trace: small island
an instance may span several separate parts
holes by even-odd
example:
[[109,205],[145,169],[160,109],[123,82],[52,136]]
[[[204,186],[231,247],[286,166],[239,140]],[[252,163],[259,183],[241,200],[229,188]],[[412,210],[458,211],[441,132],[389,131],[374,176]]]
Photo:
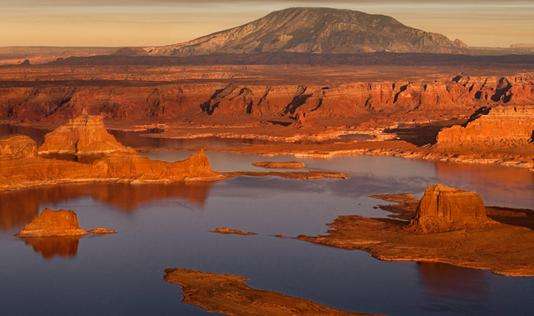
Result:
[[245,277],[236,275],[211,273],[185,269],[176,268],[165,270],[164,280],[169,283],[179,285],[183,289],[183,303],[196,305],[209,312],[217,312],[226,315],[364,315],[359,313],[352,313],[332,308],[311,301],[274,292],[252,288],[247,285]]
[[254,161],[253,166],[269,169],[302,169],[306,167],[304,163],[296,161],[280,162],[267,161],[263,161],[261,162],[255,162]]
[[[319,236],[300,235],[297,239],[328,246],[353,250],[365,250],[378,259],[392,261],[438,262],[464,267],[489,270],[495,273],[510,276],[534,276],[534,251],[534,232],[523,225],[511,225],[502,220],[511,214],[524,212],[526,210],[498,210],[495,219],[489,218],[479,194],[452,188],[439,184],[428,187],[419,203],[415,205],[410,198],[389,197],[399,201],[394,218],[367,218],[359,216],[340,216],[330,224],[328,234]],[[410,214],[410,219],[406,220]]]

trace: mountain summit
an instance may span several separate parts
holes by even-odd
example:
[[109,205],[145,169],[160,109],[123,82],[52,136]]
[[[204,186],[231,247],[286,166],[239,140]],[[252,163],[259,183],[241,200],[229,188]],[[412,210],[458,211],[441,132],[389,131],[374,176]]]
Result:
[[291,8],[270,13],[264,17],[241,26],[211,34],[191,41],[167,46],[147,48],[148,53],[154,55],[167,55],[182,56],[220,54],[274,53],[279,52],[341,54],[383,52],[406,53],[410,52],[431,53],[464,53],[467,46],[459,40],[451,41],[445,36],[440,34],[427,32],[406,26],[390,16],[370,14],[358,11],[327,8]]

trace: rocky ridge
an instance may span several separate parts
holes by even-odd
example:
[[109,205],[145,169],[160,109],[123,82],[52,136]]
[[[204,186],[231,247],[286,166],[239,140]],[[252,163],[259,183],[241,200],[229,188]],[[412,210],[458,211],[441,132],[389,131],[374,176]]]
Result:
[[[62,133],[52,132],[56,152],[63,152],[73,149],[72,144],[79,137],[86,140],[83,148],[93,149],[89,153],[99,152],[102,156],[95,160],[88,163],[59,159],[49,159],[37,156],[35,150],[37,146],[34,141],[26,137],[11,137],[2,141],[0,173],[0,190],[11,190],[43,185],[54,185],[66,183],[97,182],[115,182],[138,183],[154,182],[165,183],[192,181],[209,181],[221,179],[223,176],[212,170],[207,157],[202,150],[184,161],[169,162],[154,160],[138,155],[134,150],[122,150],[125,148],[107,133],[104,126],[99,124],[98,127],[85,125],[77,126],[77,129],[68,129],[64,133],[62,126],[58,129]],[[70,123],[80,121],[94,121],[101,122],[100,118],[84,117],[71,120]],[[79,146],[74,146],[78,155],[88,153],[88,151],[78,151]],[[98,143],[102,139],[109,139],[109,143]],[[110,152],[109,147],[118,150]],[[99,135],[92,138],[90,133]]]
[[450,153],[477,152],[513,151],[524,152],[534,154],[534,146],[533,142],[534,130],[534,105],[525,105],[523,106],[498,106],[491,108],[482,108],[474,114],[471,120],[464,126],[457,125],[443,130],[439,133],[437,139],[436,150]]
[[178,285],[183,288],[183,303],[196,305],[207,311],[221,313],[227,315],[361,315],[361,314],[342,311],[304,299],[285,295],[279,293],[253,288],[246,284],[246,278],[238,275],[220,274],[198,271],[187,269],[174,268],[165,270],[164,280],[169,283]]
[[298,85],[275,84],[271,85],[227,83],[167,84],[140,87],[90,86],[67,87],[63,85],[39,87],[0,87],[0,120],[15,122],[38,122],[48,124],[57,124],[85,112],[103,115],[107,121],[116,124],[151,124],[155,122],[178,124],[222,124],[226,126],[249,124],[277,127],[290,126],[304,128],[308,127],[356,125],[388,127],[397,122],[426,121],[468,116],[481,106],[534,104],[534,79],[530,73],[506,77],[480,77],[458,76],[449,79],[429,80],[371,82],[358,82],[329,85]]

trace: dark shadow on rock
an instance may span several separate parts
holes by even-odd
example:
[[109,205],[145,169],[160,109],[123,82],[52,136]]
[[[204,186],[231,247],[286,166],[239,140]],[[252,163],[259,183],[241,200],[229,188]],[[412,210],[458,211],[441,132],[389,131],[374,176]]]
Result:
[[465,120],[451,120],[447,121],[437,122],[431,124],[413,125],[405,126],[401,126],[394,128],[385,129],[384,132],[391,134],[396,134],[397,138],[417,146],[432,145],[437,142],[437,137],[440,131],[445,128],[451,127],[451,126],[464,123]]

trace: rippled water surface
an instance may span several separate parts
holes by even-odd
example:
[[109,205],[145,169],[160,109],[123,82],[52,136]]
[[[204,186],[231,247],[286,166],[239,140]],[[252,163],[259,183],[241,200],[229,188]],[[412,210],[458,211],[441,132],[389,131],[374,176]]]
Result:
[[[164,269],[171,267],[191,268],[206,271],[239,274],[249,277],[251,286],[306,298],[335,307],[358,311],[402,315],[425,314],[534,314],[534,279],[502,277],[488,272],[436,264],[381,262],[360,251],[350,251],[320,246],[292,239],[280,239],[271,236],[279,233],[290,236],[326,232],[326,223],[343,214],[359,214],[367,216],[385,216],[383,212],[372,208],[381,202],[367,196],[378,193],[409,192],[420,194],[428,184],[440,181],[481,193],[487,204],[525,208],[534,206],[534,181],[532,173],[518,169],[466,166],[381,157],[347,157],[328,160],[303,160],[311,168],[348,172],[349,180],[296,181],[283,179],[243,177],[217,183],[186,185],[75,185],[23,191],[0,195],[0,315],[96,315],[153,315],[202,314],[201,309],[180,303],[180,288],[163,282]],[[105,226],[117,229],[119,233],[111,236],[55,241],[48,240],[24,241],[12,236],[44,207],[75,209],[83,227]],[[215,170],[256,170],[249,163],[260,160],[283,160],[287,157],[268,158],[249,155],[208,152]],[[215,226],[227,226],[257,232],[259,236],[243,237],[213,234],[208,231]],[[168,160],[180,159],[190,154],[185,152],[153,152],[147,156]]]

